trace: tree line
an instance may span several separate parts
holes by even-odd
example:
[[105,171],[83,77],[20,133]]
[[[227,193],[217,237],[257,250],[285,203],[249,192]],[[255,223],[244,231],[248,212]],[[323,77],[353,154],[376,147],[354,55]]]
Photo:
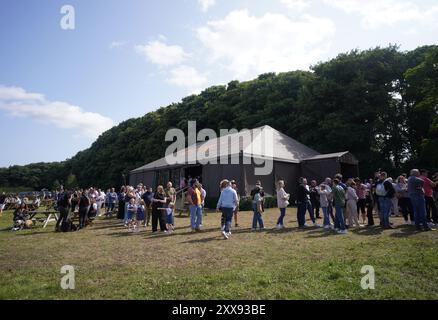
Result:
[[361,176],[366,177],[371,176],[377,167],[392,172],[406,171],[413,166],[438,170],[438,46],[423,46],[411,51],[401,51],[398,46],[392,45],[384,48],[379,47],[364,51],[356,50],[342,54],[329,61],[316,64],[308,71],[262,74],[256,79],[244,82],[232,81],[225,85],[209,87],[199,94],[185,97],[181,102],[162,107],[139,118],[127,120],[105,132],[87,149],[62,162],[41,163],[5,168],[0,168],[0,187],[52,188],[60,184],[83,187],[93,185],[103,187],[122,185],[130,170],[162,157],[168,144],[163,141],[168,128],[179,128],[187,132],[187,120],[196,120],[198,129],[211,128],[219,132],[220,128],[248,129],[268,125],[322,153],[328,153],[347,150],[351,152],[359,159]]

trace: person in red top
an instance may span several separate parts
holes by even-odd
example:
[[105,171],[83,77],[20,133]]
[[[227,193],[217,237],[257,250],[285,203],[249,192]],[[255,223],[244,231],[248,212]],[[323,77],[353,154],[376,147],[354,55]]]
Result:
[[434,189],[436,185],[433,181],[428,178],[428,171],[424,169],[422,171],[421,169],[421,173],[420,180],[421,178],[424,182],[424,186],[423,187],[425,195],[426,207],[427,216],[427,220],[429,223],[432,222],[436,225],[438,224],[438,210],[433,198],[433,189]]

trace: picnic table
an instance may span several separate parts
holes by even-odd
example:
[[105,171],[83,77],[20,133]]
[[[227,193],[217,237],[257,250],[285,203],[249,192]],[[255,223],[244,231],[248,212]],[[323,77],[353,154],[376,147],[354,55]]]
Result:
[[47,217],[43,219],[43,228],[47,228],[46,227],[49,222],[56,221],[54,222],[58,221],[58,211],[50,210],[41,211],[35,210],[37,211],[29,211],[28,213],[30,217],[29,219],[32,220],[37,220],[35,217],[36,215],[41,214],[46,216]]

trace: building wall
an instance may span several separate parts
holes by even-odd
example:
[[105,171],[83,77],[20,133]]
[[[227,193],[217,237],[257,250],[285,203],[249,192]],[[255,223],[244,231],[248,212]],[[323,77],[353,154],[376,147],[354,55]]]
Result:
[[142,172],[134,173],[130,174],[129,180],[129,184],[133,186],[140,184],[138,183],[142,183],[147,186],[153,186],[155,178],[155,174],[154,171],[150,171],[146,172]]
[[221,180],[226,179],[232,180],[232,179],[236,180],[237,184],[239,188],[239,192],[241,195],[243,190],[242,167],[240,164],[236,165],[228,164],[230,165],[222,164],[208,164],[203,167],[203,171],[202,175],[203,185],[208,197],[218,197],[220,193],[220,187],[219,185]]
[[315,180],[319,183],[325,180],[326,177],[332,177],[336,174],[341,172],[341,167],[338,159],[335,158],[331,159],[326,159],[309,161],[301,163],[301,176],[307,178],[309,184],[311,180]]
[[244,175],[245,189],[243,194],[249,196],[251,191],[255,186],[258,179],[261,183],[266,195],[275,195],[275,184],[274,177],[272,173],[268,175],[255,175],[255,164],[247,164],[242,166],[244,171],[243,173]]
[[281,162],[275,162],[274,166],[275,178],[276,182],[281,179],[285,181],[285,191],[291,195],[292,200],[296,199],[296,196],[298,184],[298,180],[301,174],[300,170],[301,170],[300,164],[287,163]]

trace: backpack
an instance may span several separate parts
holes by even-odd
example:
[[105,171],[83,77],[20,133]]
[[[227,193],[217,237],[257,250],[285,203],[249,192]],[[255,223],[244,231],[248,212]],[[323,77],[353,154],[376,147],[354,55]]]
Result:
[[387,192],[384,186],[384,182],[383,182],[376,184],[376,195],[381,196],[386,196]]
[[62,222],[61,227],[61,231],[63,232],[67,232],[76,231],[77,229],[76,225],[74,225],[70,219],[66,219],[66,220]]

